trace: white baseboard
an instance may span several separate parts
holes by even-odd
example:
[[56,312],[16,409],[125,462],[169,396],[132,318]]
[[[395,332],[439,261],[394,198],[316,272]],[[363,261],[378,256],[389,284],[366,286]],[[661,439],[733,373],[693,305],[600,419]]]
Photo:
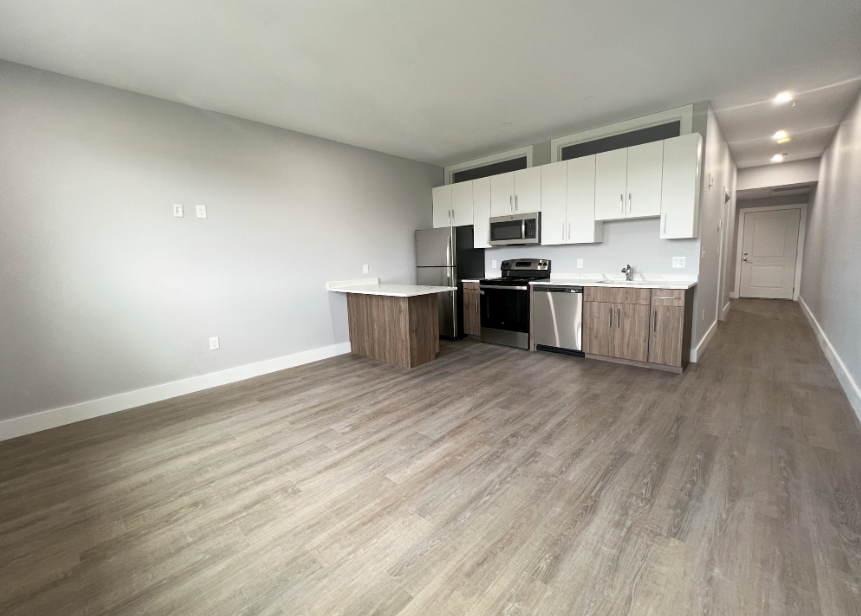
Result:
[[121,411],[218,386],[235,382],[351,352],[351,344],[346,342],[255,363],[110,396],[0,421],[0,441],[6,440],[91,418]]
[[833,369],[857,417],[861,422],[861,390],[853,377],[849,372],[845,364],[833,346],[822,328],[803,298],[799,297],[799,303],[815,334],[820,346]]
[[730,309],[731,305],[732,304],[728,301],[724,307],[722,311],[722,320],[725,320]]
[[734,291],[731,291],[729,294],[730,299],[739,299],[739,295],[738,292]]
[[718,321],[716,320],[711,325],[701,340],[692,351],[690,361],[696,363],[702,355],[716,332]]

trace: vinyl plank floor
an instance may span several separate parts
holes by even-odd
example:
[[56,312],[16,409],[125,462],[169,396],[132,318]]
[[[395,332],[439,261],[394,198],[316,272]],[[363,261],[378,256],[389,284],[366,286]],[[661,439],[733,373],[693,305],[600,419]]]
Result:
[[861,614],[861,428],[796,303],[738,299],[701,360],[681,375],[464,341],[443,344],[439,359],[411,371],[358,356],[344,356],[0,443],[0,615],[186,614],[371,615],[671,615],[714,614],[836,616]]

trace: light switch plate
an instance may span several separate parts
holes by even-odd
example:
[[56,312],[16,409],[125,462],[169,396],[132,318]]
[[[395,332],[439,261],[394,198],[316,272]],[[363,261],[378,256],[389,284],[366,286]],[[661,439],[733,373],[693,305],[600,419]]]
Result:
[[173,204],[173,213],[174,217],[184,217],[183,205],[179,204]]
[[363,267],[363,274],[368,274],[369,272],[369,266],[368,264],[364,264]]
[[216,337],[210,337],[209,340],[209,346],[210,350],[216,350],[220,348],[220,344],[219,337],[215,336]]
[[576,267],[579,268],[583,268],[584,266],[584,260],[582,259],[577,259],[576,263]]
[[684,268],[685,266],[686,258],[684,257],[673,257],[672,260],[672,268]]
[[207,218],[206,206],[204,205],[196,205],[196,214],[197,218]]

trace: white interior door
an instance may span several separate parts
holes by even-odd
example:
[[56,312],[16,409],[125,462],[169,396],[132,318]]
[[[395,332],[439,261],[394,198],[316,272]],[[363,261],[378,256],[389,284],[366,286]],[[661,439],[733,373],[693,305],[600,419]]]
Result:
[[794,290],[796,262],[800,221],[800,209],[779,210],[744,213],[744,231],[742,247],[741,278],[740,297],[773,298],[792,299]]

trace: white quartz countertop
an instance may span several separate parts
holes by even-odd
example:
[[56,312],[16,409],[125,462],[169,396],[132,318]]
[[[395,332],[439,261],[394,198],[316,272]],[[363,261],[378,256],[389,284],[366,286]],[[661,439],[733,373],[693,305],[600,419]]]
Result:
[[697,280],[636,280],[632,282],[627,282],[623,280],[608,280],[597,278],[590,279],[578,278],[550,278],[552,279],[531,282],[530,284],[538,284],[546,286],[579,286],[602,287],[642,288],[653,289],[663,289],[686,290],[697,285]]
[[328,290],[334,292],[399,297],[411,297],[457,290],[457,287],[398,284],[381,284],[378,279],[361,279],[359,280],[327,282]]

